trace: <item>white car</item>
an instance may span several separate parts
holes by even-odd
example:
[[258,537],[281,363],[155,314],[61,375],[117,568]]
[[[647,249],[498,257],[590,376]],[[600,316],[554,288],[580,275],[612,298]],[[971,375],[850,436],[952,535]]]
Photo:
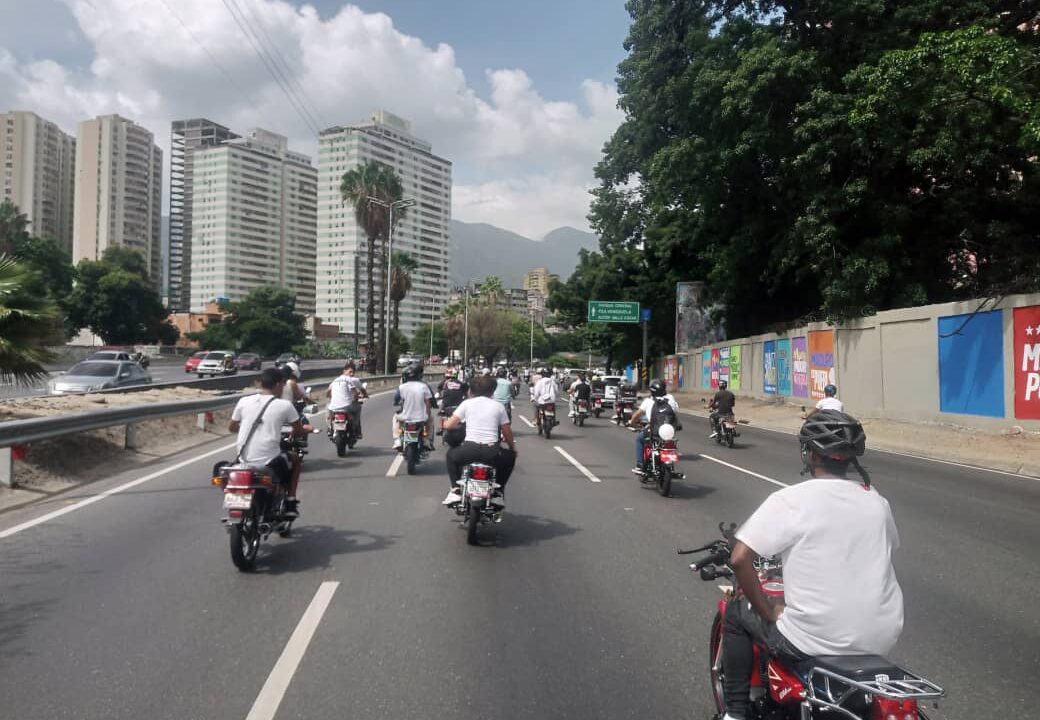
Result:
[[235,360],[235,354],[230,351],[211,351],[200,361],[196,369],[197,377],[202,378],[208,375],[217,376],[230,375],[237,374],[238,370]]

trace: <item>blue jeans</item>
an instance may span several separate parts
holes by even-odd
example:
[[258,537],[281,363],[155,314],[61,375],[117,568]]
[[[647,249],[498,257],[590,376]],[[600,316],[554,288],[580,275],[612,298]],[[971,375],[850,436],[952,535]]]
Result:
[[636,467],[643,467],[643,462],[644,446],[646,439],[646,433],[645,429],[640,429],[635,434],[636,460]]

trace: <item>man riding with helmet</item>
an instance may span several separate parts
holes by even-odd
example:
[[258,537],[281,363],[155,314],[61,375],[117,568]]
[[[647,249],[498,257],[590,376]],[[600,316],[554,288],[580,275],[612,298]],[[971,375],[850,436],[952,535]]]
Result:
[[579,372],[576,379],[570,386],[568,390],[571,404],[570,416],[574,417],[579,400],[583,400],[589,402],[591,398],[591,387],[586,381],[586,376],[584,372]]
[[[649,426],[654,408],[657,403],[666,403],[677,417],[679,407],[676,401],[670,394],[666,394],[666,386],[663,380],[655,379],[649,383],[650,397],[645,399],[629,421],[629,427],[635,427],[645,417],[645,423]],[[645,427],[637,430],[635,439],[636,453],[636,464],[632,472],[639,475],[643,474],[644,445],[652,428]],[[677,422],[674,430],[681,430],[681,424]]]
[[718,390],[709,404],[709,409],[713,411],[709,416],[712,431],[708,438],[714,438],[720,433],[720,419],[727,417],[732,417],[736,399],[732,391],[728,391],[728,381],[724,380],[720,380],[718,384]]
[[349,414],[355,433],[356,438],[361,439],[362,435],[361,415],[362,407],[361,399],[369,397],[361,380],[356,377],[356,367],[354,361],[347,361],[342,370],[341,375],[331,382],[327,388],[326,395],[329,400],[327,407],[328,413],[328,425],[331,430],[333,415],[337,412],[345,412]]
[[511,421],[511,403],[513,396],[513,384],[508,378],[508,371],[505,365],[498,367],[496,371],[496,377],[493,395],[493,399],[503,405]]
[[433,433],[433,419],[432,415],[433,399],[433,393],[427,384],[422,381],[423,367],[417,363],[411,363],[402,374],[402,385],[398,388],[395,404],[399,403],[401,407],[400,411],[393,416],[393,446],[396,450],[401,448],[401,436],[400,423],[426,424],[426,432],[425,441],[428,447],[432,447]]
[[440,394],[440,406],[442,416],[449,417],[455,408],[459,406],[466,398],[469,388],[468,383],[460,380],[458,368],[447,368],[444,374],[444,380],[437,386]]
[[[903,624],[903,596],[892,565],[892,554],[899,546],[899,537],[888,502],[872,487],[857,458],[864,453],[865,437],[861,423],[842,412],[824,409],[815,412],[802,426],[798,440],[807,450],[812,479],[773,493],[736,533],[730,563],[746,598],[731,601],[726,613],[722,651],[726,708],[725,720],[746,720],[749,701],[749,679],[753,670],[753,643],[764,645],[773,654],[795,662],[818,656],[888,654],[898,638]],[[761,588],[754,563],[757,558],[779,555],[783,564],[785,604],[771,604]],[[859,479],[847,478],[850,465],[858,471]]]
[[543,405],[556,403],[560,394],[560,387],[553,376],[548,369],[543,367],[539,371],[540,378],[532,389],[532,401],[535,407],[535,414],[534,421],[536,425],[540,425],[541,414],[540,409]]
[[832,410],[840,412],[844,412],[844,404],[836,397],[837,391],[837,387],[832,384],[827,384],[824,389],[824,398],[820,399],[816,405],[815,410]]

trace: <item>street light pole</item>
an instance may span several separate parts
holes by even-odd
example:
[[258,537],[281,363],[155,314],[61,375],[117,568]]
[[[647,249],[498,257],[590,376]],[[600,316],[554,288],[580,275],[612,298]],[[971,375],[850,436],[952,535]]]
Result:
[[391,283],[393,222],[394,207],[402,208],[412,206],[416,204],[415,198],[405,198],[389,203],[383,200],[370,196],[367,201],[388,209],[387,250],[386,284],[384,342],[384,373],[389,373],[390,327]]
[[468,280],[465,289],[465,309],[464,332],[464,346],[462,362],[462,366],[465,367],[468,357],[468,318],[469,296],[469,282]]
[[529,368],[529,372],[533,366],[533,357],[534,335],[533,331],[534,329],[534,311],[529,309],[530,321],[530,356],[528,370]]

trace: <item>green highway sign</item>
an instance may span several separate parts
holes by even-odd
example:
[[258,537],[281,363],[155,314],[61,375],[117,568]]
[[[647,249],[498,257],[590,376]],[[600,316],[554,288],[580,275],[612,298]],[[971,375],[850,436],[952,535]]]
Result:
[[640,303],[636,302],[610,301],[588,301],[588,322],[611,323],[640,323]]

